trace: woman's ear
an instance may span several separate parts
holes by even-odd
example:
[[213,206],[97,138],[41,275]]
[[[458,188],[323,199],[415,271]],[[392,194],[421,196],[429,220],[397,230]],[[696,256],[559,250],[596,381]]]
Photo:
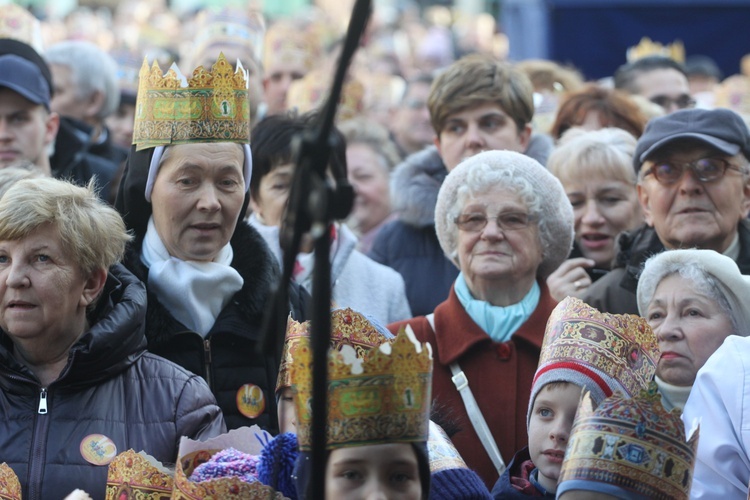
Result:
[[107,268],[99,268],[94,270],[86,281],[84,285],[79,303],[79,306],[86,308],[92,304],[100,295],[104,287],[108,274]]

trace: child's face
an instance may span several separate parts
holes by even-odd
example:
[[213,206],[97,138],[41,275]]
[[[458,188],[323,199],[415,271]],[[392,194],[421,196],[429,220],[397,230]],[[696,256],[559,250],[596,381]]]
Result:
[[528,435],[530,458],[539,471],[538,478],[540,484],[551,493],[555,491],[569,437],[581,394],[581,387],[571,383],[566,383],[552,387],[546,386],[541,389],[537,395],[533,406],[529,424]]
[[280,433],[290,432],[296,434],[296,409],[294,404],[292,388],[287,387],[282,390],[277,407]]
[[393,444],[370,445],[348,448],[333,449],[329,457],[326,469],[326,483],[325,488],[327,500],[368,499],[383,498],[398,500],[418,500],[422,498],[421,484],[416,453],[412,445],[403,443],[391,443]]

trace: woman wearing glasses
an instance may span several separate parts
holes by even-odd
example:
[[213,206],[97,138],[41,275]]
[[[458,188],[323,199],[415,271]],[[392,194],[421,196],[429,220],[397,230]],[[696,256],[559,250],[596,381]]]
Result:
[[504,468],[504,461],[526,445],[526,414],[532,379],[538,362],[546,321],[556,302],[549,293],[545,280],[569,254],[573,238],[573,212],[560,182],[536,161],[515,152],[491,150],[466,159],[449,173],[439,192],[435,216],[436,230],[442,249],[461,271],[446,301],[436,307],[434,314],[391,325],[392,332],[408,322],[420,340],[430,342],[434,353],[433,396],[437,411],[454,419],[460,430],[451,438],[468,466],[476,471],[490,488]]

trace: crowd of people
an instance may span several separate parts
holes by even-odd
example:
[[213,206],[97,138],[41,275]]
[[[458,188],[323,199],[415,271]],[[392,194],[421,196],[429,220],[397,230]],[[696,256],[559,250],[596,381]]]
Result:
[[[325,481],[325,498],[474,499],[497,498],[748,498],[750,374],[744,355],[750,348],[750,110],[750,75],[734,75],[725,81],[708,57],[679,61],[666,52],[623,61],[610,79],[588,82],[580,72],[552,61],[507,61],[500,36],[485,16],[448,26],[442,9],[422,20],[407,9],[398,17],[376,9],[348,74],[333,129],[326,172],[308,186],[301,183],[300,140],[319,123],[347,21],[337,11],[313,10],[298,18],[266,20],[257,11],[228,9],[175,14],[156,2],[133,0],[108,13],[81,9],[64,18],[41,21],[12,3],[0,12],[0,308],[0,497],[28,499],[61,498],[79,488],[94,498],[129,498],[178,490],[189,498],[255,498],[263,492],[303,500],[313,484],[311,319],[330,313],[315,309],[316,271],[330,263],[331,315]],[[352,208],[299,236],[299,253],[287,256],[294,194],[326,183],[330,194],[353,191]],[[227,443],[250,427],[259,436],[260,450],[245,442],[214,455],[182,439]],[[268,333],[267,315],[280,295],[287,329]],[[330,239],[330,252],[315,251],[322,236]]]

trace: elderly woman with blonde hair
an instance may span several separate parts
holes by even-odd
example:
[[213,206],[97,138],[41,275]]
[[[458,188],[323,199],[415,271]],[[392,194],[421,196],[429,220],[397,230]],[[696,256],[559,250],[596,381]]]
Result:
[[433,396],[437,407],[455,417],[461,430],[451,438],[469,467],[477,472],[490,488],[504,468],[504,460],[527,445],[526,417],[532,381],[538,363],[546,322],[556,302],[549,293],[545,280],[570,252],[573,236],[573,213],[560,182],[536,161],[522,154],[508,151],[488,151],[466,159],[448,174],[439,192],[435,216],[437,234],[444,254],[461,270],[447,300],[436,307],[434,314],[389,325],[393,333],[405,323],[410,324],[420,341],[428,341],[434,350]]
[[130,238],[118,213],[99,199],[90,184],[88,189],[50,178],[21,180],[11,187],[0,200],[0,446],[3,461],[7,462],[21,481],[24,498],[54,498],[80,487],[97,498],[104,498],[108,464],[119,451],[142,450],[162,461],[174,462],[180,437],[204,438],[219,434],[225,430],[222,416],[208,387],[200,378],[163,359],[146,352],[145,328],[146,292],[143,284],[118,263]]

